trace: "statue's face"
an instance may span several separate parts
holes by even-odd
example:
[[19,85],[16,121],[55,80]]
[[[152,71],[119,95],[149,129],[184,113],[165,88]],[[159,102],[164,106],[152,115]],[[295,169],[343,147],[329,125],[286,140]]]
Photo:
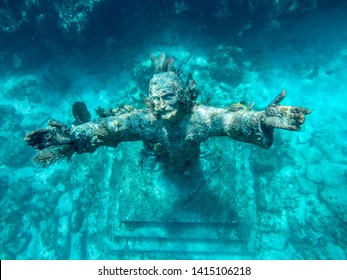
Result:
[[159,114],[162,119],[166,119],[169,120],[175,118],[179,112],[180,108],[179,102],[179,98],[177,93],[169,89],[158,92],[153,93],[151,97],[153,102],[154,111]]
[[161,118],[166,120],[175,121],[178,117],[181,111],[181,106],[180,93],[183,89],[181,81],[177,76],[177,75],[171,72],[166,72],[164,73],[156,74],[153,78],[150,83],[149,92],[149,98],[151,101],[154,112]]

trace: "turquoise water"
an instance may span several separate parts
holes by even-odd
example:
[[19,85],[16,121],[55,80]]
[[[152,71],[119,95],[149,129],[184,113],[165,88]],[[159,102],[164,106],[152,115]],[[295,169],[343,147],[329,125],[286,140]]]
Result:
[[[1,113],[0,186],[0,259],[347,259],[347,162],[346,158],[347,26],[345,1],[239,1],[125,1],[51,1],[3,1],[0,7],[0,109]],[[35,152],[23,140],[27,132],[46,126],[48,119],[54,118],[70,126],[74,120],[71,110],[72,104],[78,101],[86,102],[93,119],[97,117],[94,109],[98,107],[113,108],[128,104],[143,109],[151,75],[150,58],[151,52],[171,54],[185,79],[192,72],[200,92],[198,102],[212,106],[226,107],[235,102],[254,103],[254,110],[262,110],[284,87],[289,95],[282,103],[310,108],[312,112],[299,132],[275,130],[273,147],[268,150],[226,138],[211,138],[201,146],[200,170],[169,179],[159,165],[148,162],[141,163],[142,143],[121,143],[116,149],[103,147],[92,154],[74,155],[70,161],[43,168],[31,162]]]

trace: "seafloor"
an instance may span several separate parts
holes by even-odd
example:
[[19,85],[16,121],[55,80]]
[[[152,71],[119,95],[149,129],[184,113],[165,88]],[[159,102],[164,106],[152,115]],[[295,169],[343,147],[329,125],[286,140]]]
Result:
[[[1,259],[346,259],[347,253],[347,36],[346,1],[123,1],[42,1],[2,1],[0,8],[0,119],[0,255]],[[274,145],[268,150],[226,138],[212,138],[202,145],[201,170],[175,179],[167,178],[159,166],[141,162],[142,143],[123,143],[116,148],[100,148],[93,154],[75,155],[69,163],[63,162],[46,168],[31,162],[35,152],[23,140],[26,132],[46,126],[48,119],[53,118],[69,125],[74,121],[70,108],[75,101],[84,101],[95,119],[97,106],[108,108],[129,104],[139,108],[144,107],[148,84],[152,74],[150,56],[152,52],[172,55],[184,78],[192,72],[200,92],[198,102],[224,108],[237,101],[254,102],[254,110],[262,110],[284,87],[289,94],[282,103],[310,108],[312,112],[299,132],[276,130]]]

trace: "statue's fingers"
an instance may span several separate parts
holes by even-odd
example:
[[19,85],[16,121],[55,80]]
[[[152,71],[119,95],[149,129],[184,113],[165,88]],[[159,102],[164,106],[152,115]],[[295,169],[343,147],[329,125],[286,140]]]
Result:
[[293,131],[298,131],[302,128],[298,125],[287,125],[285,129]]
[[35,132],[31,132],[27,134],[24,139],[28,144],[29,145],[35,148],[39,146],[38,145],[40,142],[40,140],[38,136]]
[[307,108],[300,107],[302,113],[306,115],[309,114],[311,114],[311,110]]
[[50,136],[47,132],[47,128],[43,128],[45,129],[41,129],[29,132],[30,133],[27,133],[24,139],[28,144],[29,145],[36,149],[42,150],[43,149],[48,146],[49,146],[49,140]]
[[34,135],[33,137],[33,132],[28,132],[30,133],[27,133],[24,139],[24,141],[25,141],[30,145],[32,143],[34,143],[35,139]]
[[[296,131],[300,130],[300,126],[304,121],[304,116],[305,115],[300,116],[296,115],[298,116],[293,116],[292,118],[288,119],[276,119],[273,124],[273,127],[280,129],[295,131]],[[303,120],[302,117],[302,116],[303,116]]]
[[295,131],[296,131],[300,130],[300,126],[298,125],[293,124],[281,123],[276,123],[275,128],[280,129]]
[[50,127],[54,127],[59,128],[66,127],[64,124],[58,121],[53,119],[49,119],[47,122]]
[[290,125],[298,126],[304,123],[306,118],[306,115],[304,113],[300,112],[292,114],[287,118],[287,124]]
[[276,96],[276,98],[268,105],[271,106],[275,106],[279,105],[282,100],[286,97],[286,90],[282,90],[280,94]]
[[299,125],[303,124],[305,121],[306,117],[305,113],[302,113],[302,112],[298,114],[296,120]]
[[25,138],[24,140],[28,142],[38,141],[36,140],[39,139],[41,135],[42,135],[41,130],[35,130],[33,131],[32,131],[26,134]]
[[281,122],[277,122],[276,128],[283,129],[287,130],[296,131],[300,130],[300,121],[299,123],[297,119],[290,119],[292,120],[288,120]]
[[294,113],[301,114],[302,114],[306,115],[311,113],[311,110],[303,107],[296,107],[288,106],[290,107],[290,111]]

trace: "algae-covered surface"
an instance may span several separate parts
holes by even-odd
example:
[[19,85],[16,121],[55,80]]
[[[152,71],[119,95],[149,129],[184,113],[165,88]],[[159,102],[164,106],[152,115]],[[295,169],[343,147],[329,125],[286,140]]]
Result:
[[[344,1],[192,1],[112,1],[108,0],[72,1],[37,1],[7,2],[0,7],[0,212],[0,259],[347,259],[347,108],[347,22],[346,18],[347,6]],[[306,107],[312,111],[299,132],[275,130],[273,147],[268,150],[224,137],[212,138],[202,144],[199,162],[188,170],[166,173],[158,162],[142,158],[142,142],[123,142],[116,148],[102,147],[92,154],[74,155],[68,163],[64,161],[48,167],[42,167],[31,161],[36,152],[24,142],[27,132],[46,126],[51,117],[69,126],[73,124],[72,104],[84,101],[94,119],[96,107],[113,108],[128,104],[138,108],[144,108],[150,80],[154,72],[151,66],[151,53],[173,56],[175,66],[185,80],[192,73],[199,91],[198,103],[225,108],[234,103],[254,104],[252,110],[263,110],[283,88],[289,93],[283,104]]]

